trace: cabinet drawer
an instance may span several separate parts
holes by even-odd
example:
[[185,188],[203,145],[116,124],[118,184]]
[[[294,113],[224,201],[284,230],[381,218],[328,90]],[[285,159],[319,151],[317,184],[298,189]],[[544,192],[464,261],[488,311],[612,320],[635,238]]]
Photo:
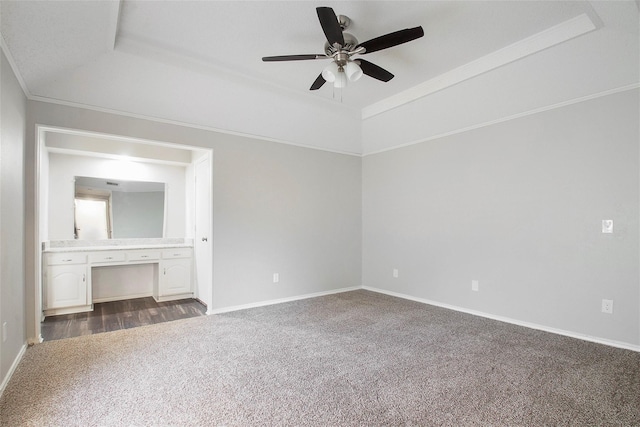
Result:
[[164,259],[185,258],[189,258],[192,256],[192,252],[191,248],[175,248],[177,249],[172,249],[164,250],[162,253],[162,258]]
[[76,264],[85,264],[87,261],[87,255],[84,253],[55,253],[46,255],[47,265],[53,265]]
[[98,252],[90,254],[90,259],[91,263],[103,263],[120,262],[125,261],[125,252],[121,251],[114,251],[110,252]]
[[139,261],[156,260],[160,260],[160,251],[137,251],[133,252],[128,252],[128,261]]

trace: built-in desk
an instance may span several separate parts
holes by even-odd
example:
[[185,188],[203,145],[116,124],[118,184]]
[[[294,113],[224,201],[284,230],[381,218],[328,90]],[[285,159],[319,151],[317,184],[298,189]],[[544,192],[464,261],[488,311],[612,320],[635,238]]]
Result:
[[154,282],[152,295],[157,302],[193,297],[192,276],[192,246],[185,244],[161,244],[152,246],[146,245],[72,247],[45,247],[43,253],[43,314],[46,316],[91,311],[93,306],[91,276],[92,268],[96,267],[144,264],[154,264]]

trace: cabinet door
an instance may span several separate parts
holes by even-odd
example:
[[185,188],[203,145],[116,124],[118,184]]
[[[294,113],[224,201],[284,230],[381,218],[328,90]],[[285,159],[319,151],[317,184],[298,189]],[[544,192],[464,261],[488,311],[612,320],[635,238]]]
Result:
[[170,295],[188,293],[192,292],[191,281],[191,259],[173,259],[171,260],[163,260],[161,264],[162,269],[159,282],[159,296],[163,296]]
[[45,309],[71,307],[85,305],[89,304],[88,299],[88,286],[87,264],[82,264],[78,265],[48,265],[47,278],[45,285]]

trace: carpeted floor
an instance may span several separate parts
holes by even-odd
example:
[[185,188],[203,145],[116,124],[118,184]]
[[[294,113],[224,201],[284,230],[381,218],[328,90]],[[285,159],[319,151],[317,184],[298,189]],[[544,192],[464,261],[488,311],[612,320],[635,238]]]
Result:
[[0,400],[0,421],[3,426],[190,425],[262,426],[266,425],[323,426],[354,425],[506,425],[510,426],[569,425],[593,425],[640,426],[640,353],[589,343],[361,290],[221,315],[181,320],[138,328],[45,343],[29,348]]

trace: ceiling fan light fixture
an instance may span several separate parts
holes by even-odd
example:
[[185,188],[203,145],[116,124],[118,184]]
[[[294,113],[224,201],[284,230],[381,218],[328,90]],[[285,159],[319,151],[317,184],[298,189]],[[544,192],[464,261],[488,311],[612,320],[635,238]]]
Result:
[[344,68],[346,75],[350,82],[351,81],[356,81],[362,77],[363,73],[362,69],[361,68],[356,62],[349,60],[346,64]]
[[339,69],[338,65],[334,62],[332,61],[322,72],[322,77],[328,82],[334,82],[336,79],[336,77],[339,73]]

